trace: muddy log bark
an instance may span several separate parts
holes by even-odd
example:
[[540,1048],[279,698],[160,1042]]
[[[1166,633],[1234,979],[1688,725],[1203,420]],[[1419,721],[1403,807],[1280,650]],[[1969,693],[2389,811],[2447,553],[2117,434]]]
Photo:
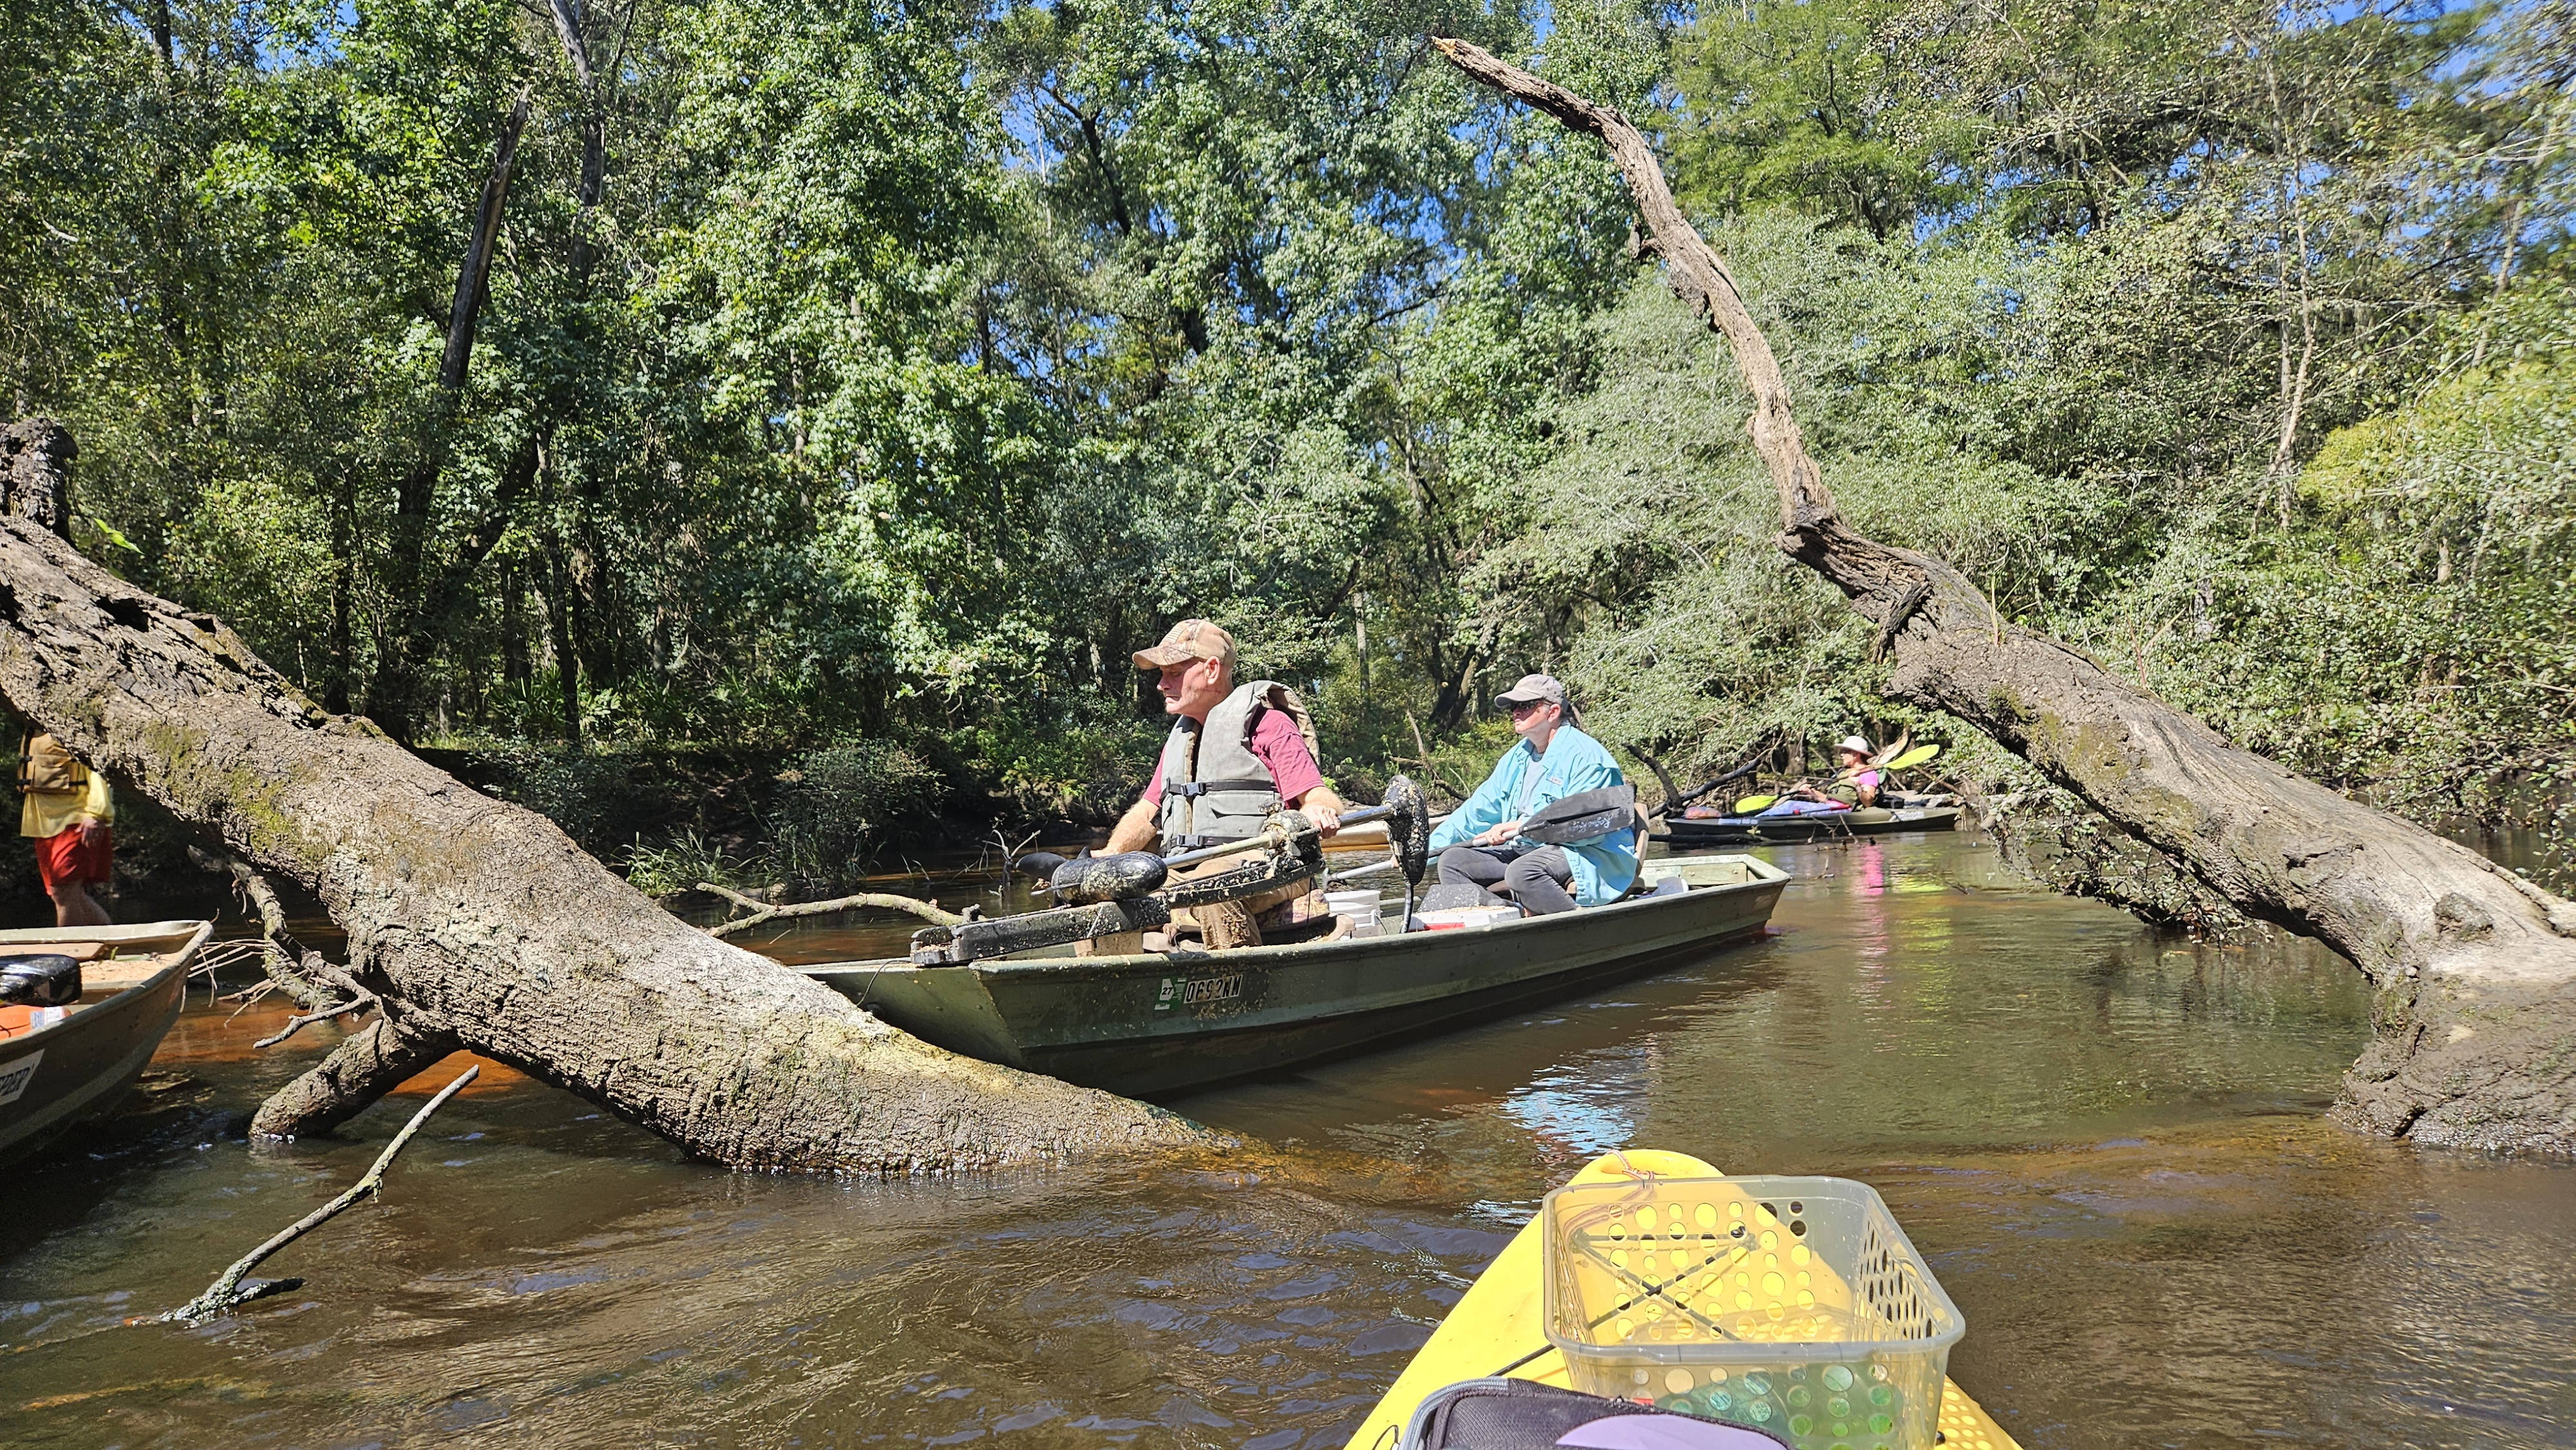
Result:
[[1098,1150],[1220,1142],[1197,1124],[1143,1104],[954,1056],[900,1033],[801,975],[688,927],[607,871],[541,816],[482,796],[403,750],[364,719],[326,714],[262,663],[222,624],[126,586],[26,519],[0,517],[0,694],[80,756],[209,833],[261,869],[290,876],[315,892],[350,934],[352,975],[382,997],[387,1013],[263,1108],[257,1126],[274,1133],[314,1132],[346,1116],[450,1046],[466,1046],[575,1092],[709,1160],[746,1167],[905,1171],[1036,1163]]
[[1727,341],[1755,403],[1748,431],[1779,493],[1783,549],[1845,593],[1856,610],[1885,629],[1896,661],[1887,687],[1895,697],[1945,711],[1998,740],[2137,840],[2173,858],[2248,914],[2324,941],[2349,957],[2380,989],[2375,1040],[2346,1078],[2333,1115],[2372,1132],[2462,1146],[2576,1153],[2576,907],[2411,823],[2371,810],[2226,742],[2203,723],[2124,683],[2069,646],[2003,620],[1981,592],[1939,559],[1872,540],[1849,527],[1803,445],[1780,370],[1728,270],[1680,212],[1645,139],[1625,118],[1456,39],[1431,39],[1467,75],[1604,142],[1625,177],[1647,228],[1640,255],[1661,257],[1673,292]]

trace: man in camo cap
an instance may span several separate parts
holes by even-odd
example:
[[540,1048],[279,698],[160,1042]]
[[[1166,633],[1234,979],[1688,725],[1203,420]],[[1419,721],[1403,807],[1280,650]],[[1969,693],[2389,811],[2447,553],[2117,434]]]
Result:
[[[1159,644],[1132,656],[1139,669],[1160,671],[1158,687],[1175,724],[1144,793],[1115,826],[1106,847],[1111,852],[1153,849],[1167,855],[1251,837],[1264,827],[1272,810],[1283,804],[1302,812],[1330,837],[1345,805],[1322,779],[1310,716],[1294,690],[1271,680],[1234,683],[1235,647],[1229,633],[1210,621],[1192,618],[1174,625]],[[1261,917],[1279,918],[1308,889],[1303,883],[1265,895],[1194,910],[1211,948],[1261,944]],[[1240,862],[1210,863],[1223,870]]]

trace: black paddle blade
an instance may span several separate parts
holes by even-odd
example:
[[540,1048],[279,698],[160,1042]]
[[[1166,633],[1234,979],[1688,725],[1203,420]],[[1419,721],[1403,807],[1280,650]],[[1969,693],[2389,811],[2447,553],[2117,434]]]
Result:
[[1407,883],[1418,885],[1429,868],[1428,844],[1431,832],[1429,803],[1419,788],[1404,775],[1396,775],[1388,781],[1382,801],[1388,811],[1387,824],[1390,846]]
[[1144,895],[1163,886],[1169,871],[1161,857],[1148,852],[1129,852],[1111,855],[1085,857],[1061,863],[1051,878],[1058,900],[1069,905],[1096,903]]
[[1520,836],[1531,840],[1559,845],[1591,840],[1635,825],[1635,787],[1625,784],[1564,797],[1531,814],[1521,827]]
[[1051,880],[1055,871],[1066,863],[1068,858],[1052,852],[1038,851],[1019,856],[1013,863],[1013,870],[1039,880]]

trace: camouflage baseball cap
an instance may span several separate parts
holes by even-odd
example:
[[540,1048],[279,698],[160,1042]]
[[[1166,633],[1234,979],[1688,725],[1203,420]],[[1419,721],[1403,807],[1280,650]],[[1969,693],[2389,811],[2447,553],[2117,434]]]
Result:
[[1175,624],[1158,645],[1133,655],[1134,664],[1140,669],[1155,670],[1197,659],[1224,661],[1231,669],[1235,656],[1234,642],[1224,629],[1205,619],[1187,619]]

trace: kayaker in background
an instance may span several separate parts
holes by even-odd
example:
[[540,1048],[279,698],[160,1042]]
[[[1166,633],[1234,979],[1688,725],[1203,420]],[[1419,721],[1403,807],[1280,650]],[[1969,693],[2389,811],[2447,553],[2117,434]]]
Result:
[[1519,739],[1465,803],[1435,830],[1430,842],[1444,883],[1470,882],[1509,897],[1530,914],[1551,914],[1614,901],[1627,891],[1637,872],[1636,833],[1628,828],[1566,845],[1541,845],[1518,838],[1521,824],[1533,813],[1562,798],[1625,784],[1622,772],[1606,748],[1580,730],[1563,684],[1552,676],[1531,673],[1496,699],[1509,712]]
[[[1329,838],[1346,806],[1322,779],[1310,716],[1295,691],[1274,681],[1234,682],[1235,647],[1229,633],[1208,620],[1192,619],[1176,623],[1157,646],[1132,656],[1138,668],[1161,671],[1158,687],[1175,724],[1144,793],[1113,828],[1106,849],[1111,853],[1155,848],[1167,855],[1253,836],[1281,803],[1302,812]],[[1191,909],[1211,948],[1260,945],[1262,917],[1280,917],[1310,888],[1302,883],[1244,900]],[[1209,862],[1214,870],[1234,869],[1241,861]]]
[[1854,734],[1842,740],[1837,747],[1841,768],[1836,778],[1822,787],[1803,781],[1786,793],[1786,798],[1858,808],[1871,806],[1876,802],[1882,779],[1881,772],[1868,768],[1873,749],[1865,738]]
[[40,878],[56,909],[56,926],[109,925],[110,915],[88,894],[87,884],[111,879],[113,804],[108,782],[74,757],[52,735],[30,731],[22,738],[17,779],[23,797],[21,835],[33,839]]

